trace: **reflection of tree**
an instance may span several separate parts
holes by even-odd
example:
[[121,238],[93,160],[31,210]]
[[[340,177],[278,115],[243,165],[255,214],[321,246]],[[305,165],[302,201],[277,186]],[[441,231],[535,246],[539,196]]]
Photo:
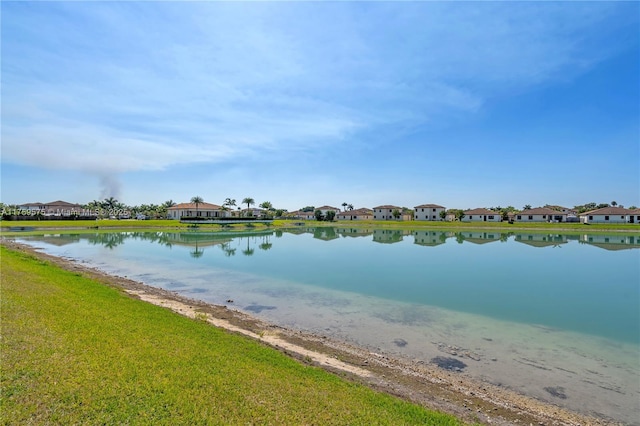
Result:
[[259,245],[259,248],[262,250],[268,250],[272,248],[272,243],[270,243],[269,238],[269,236],[268,235],[263,238],[263,242]]
[[283,231],[279,229],[275,231],[275,234],[276,238],[281,238],[283,235]]
[[235,255],[236,249],[237,248],[231,248],[228,242],[226,243],[221,244],[221,248],[225,254],[226,257],[230,257]]
[[457,234],[456,232],[456,242],[460,244],[462,244],[464,242],[464,238],[462,234],[463,233],[458,232]]
[[190,252],[191,257],[195,258],[199,258],[203,256],[204,252],[204,250],[199,249],[198,245],[198,241],[196,240],[195,244],[195,248],[194,250]]
[[244,250],[242,250],[242,253],[247,256],[250,256],[254,254],[254,249],[250,248],[249,241],[249,237],[247,237],[247,248]]
[[123,244],[125,240],[130,237],[125,233],[106,233],[102,234],[96,234],[93,236],[89,237],[89,243],[96,245],[102,245],[110,249],[112,249],[119,245]]

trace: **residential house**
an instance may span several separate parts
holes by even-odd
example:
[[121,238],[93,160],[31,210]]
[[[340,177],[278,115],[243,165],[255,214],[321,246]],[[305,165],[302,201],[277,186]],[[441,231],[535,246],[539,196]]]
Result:
[[180,203],[167,209],[167,214],[169,219],[194,218],[209,218],[209,219],[229,216],[229,212],[222,209],[221,206],[209,203],[203,202],[201,203]]
[[252,208],[248,208],[240,210],[239,211],[241,217],[262,217],[266,212],[266,210],[261,208],[253,207]]
[[330,206],[324,205],[326,206],[323,206],[315,208],[315,210],[320,210],[323,216],[326,217],[327,213],[327,212],[332,211],[337,215],[337,214],[341,212],[342,211],[338,208]]
[[501,240],[502,234],[498,232],[467,231],[463,231],[456,234],[458,241],[463,240],[461,241],[477,244],[484,244],[494,242]]
[[[381,205],[373,208],[373,220],[393,220],[404,221],[411,220],[411,215],[401,207],[390,205]],[[399,212],[400,214],[398,218],[395,217],[393,213],[395,211]]]
[[375,229],[373,232],[372,242],[391,244],[399,242],[403,240],[404,232],[405,231],[397,230],[379,229]]
[[640,224],[640,209],[633,209],[629,214],[629,223],[633,223]]
[[289,217],[305,220],[315,220],[315,212],[313,211],[302,211],[298,210],[287,214],[288,218]]
[[478,208],[464,211],[464,216],[461,221],[468,222],[501,222],[501,216],[500,212],[493,211],[485,208]]
[[350,210],[343,212],[338,213],[336,216],[337,220],[373,220],[373,212],[371,209],[361,208],[354,210]]
[[28,203],[18,206],[20,210],[26,211],[30,215],[40,214],[46,216],[59,216],[86,215],[82,205],[67,202],[59,200],[46,203],[42,203],[38,202],[34,203]]
[[434,204],[422,204],[424,205],[414,206],[414,220],[439,221],[443,219],[440,216],[446,209],[442,206]]
[[515,214],[515,221],[520,222],[566,222],[567,213],[562,212],[543,207],[537,207],[539,208],[527,209]]
[[606,207],[579,214],[581,223],[629,223],[627,222],[635,223],[638,215],[634,215],[632,210],[620,207]]

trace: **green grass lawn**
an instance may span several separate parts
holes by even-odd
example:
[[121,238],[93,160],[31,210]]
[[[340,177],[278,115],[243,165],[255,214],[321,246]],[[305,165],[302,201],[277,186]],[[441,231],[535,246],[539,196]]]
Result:
[[429,411],[421,407],[349,382],[315,367],[304,365],[258,342],[220,330],[203,322],[189,319],[162,308],[133,299],[118,290],[26,255],[0,247],[1,283],[0,412],[2,424],[151,424],[155,425],[242,424],[324,424],[455,425],[462,423],[452,417]]

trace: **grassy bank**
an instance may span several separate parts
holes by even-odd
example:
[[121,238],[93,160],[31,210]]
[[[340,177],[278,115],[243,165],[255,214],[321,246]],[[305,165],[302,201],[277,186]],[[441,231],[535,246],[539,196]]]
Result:
[[[636,232],[640,235],[640,224],[598,224],[566,223],[528,223],[518,222],[511,224],[507,222],[463,222],[429,221],[339,221],[327,222],[295,220],[275,220],[271,225],[259,224],[200,224],[197,229],[204,230],[237,229],[236,230],[276,227],[288,227],[302,224],[315,227],[322,226],[398,229],[439,229],[446,230],[469,229],[494,229],[503,231],[522,230],[547,231],[568,231],[585,233],[598,232]],[[11,233],[13,229],[19,228],[34,229],[66,229],[135,230],[162,229],[172,230],[189,229],[193,227],[175,220],[114,220],[80,221],[0,221],[3,235]]]
[[0,409],[3,424],[356,424],[410,424],[455,425],[460,423],[453,417],[428,411],[423,408],[344,380],[317,368],[304,365],[264,345],[129,297],[115,289],[29,256],[0,247],[2,278],[1,319],[2,329],[0,375],[1,388]]

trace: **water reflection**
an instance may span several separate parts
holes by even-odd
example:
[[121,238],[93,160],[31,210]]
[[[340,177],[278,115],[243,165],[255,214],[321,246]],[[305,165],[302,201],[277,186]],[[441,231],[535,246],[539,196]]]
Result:
[[392,244],[404,241],[405,237],[413,237],[413,244],[425,247],[436,247],[445,244],[450,240],[460,244],[482,244],[512,241],[536,248],[560,248],[571,241],[611,251],[640,248],[640,236],[620,234],[573,234],[483,231],[466,230],[461,231],[403,230],[327,227],[295,227],[297,228],[258,231],[178,232],[128,232],[81,234],[48,234],[28,238],[33,241],[40,241],[57,246],[61,246],[86,241],[92,245],[99,245],[112,250],[130,240],[147,241],[168,247],[179,246],[191,248],[191,255],[195,258],[201,258],[207,249],[218,245],[226,257],[234,257],[240,245],[242,254],[252,256],[257,248],[262,251],[269,251],[273,246],[272,237],[281,238],[285,233],[297,235],[311,234],[315,240],[329,241],[348,237],[353,238],[370,237],[373,243]]

